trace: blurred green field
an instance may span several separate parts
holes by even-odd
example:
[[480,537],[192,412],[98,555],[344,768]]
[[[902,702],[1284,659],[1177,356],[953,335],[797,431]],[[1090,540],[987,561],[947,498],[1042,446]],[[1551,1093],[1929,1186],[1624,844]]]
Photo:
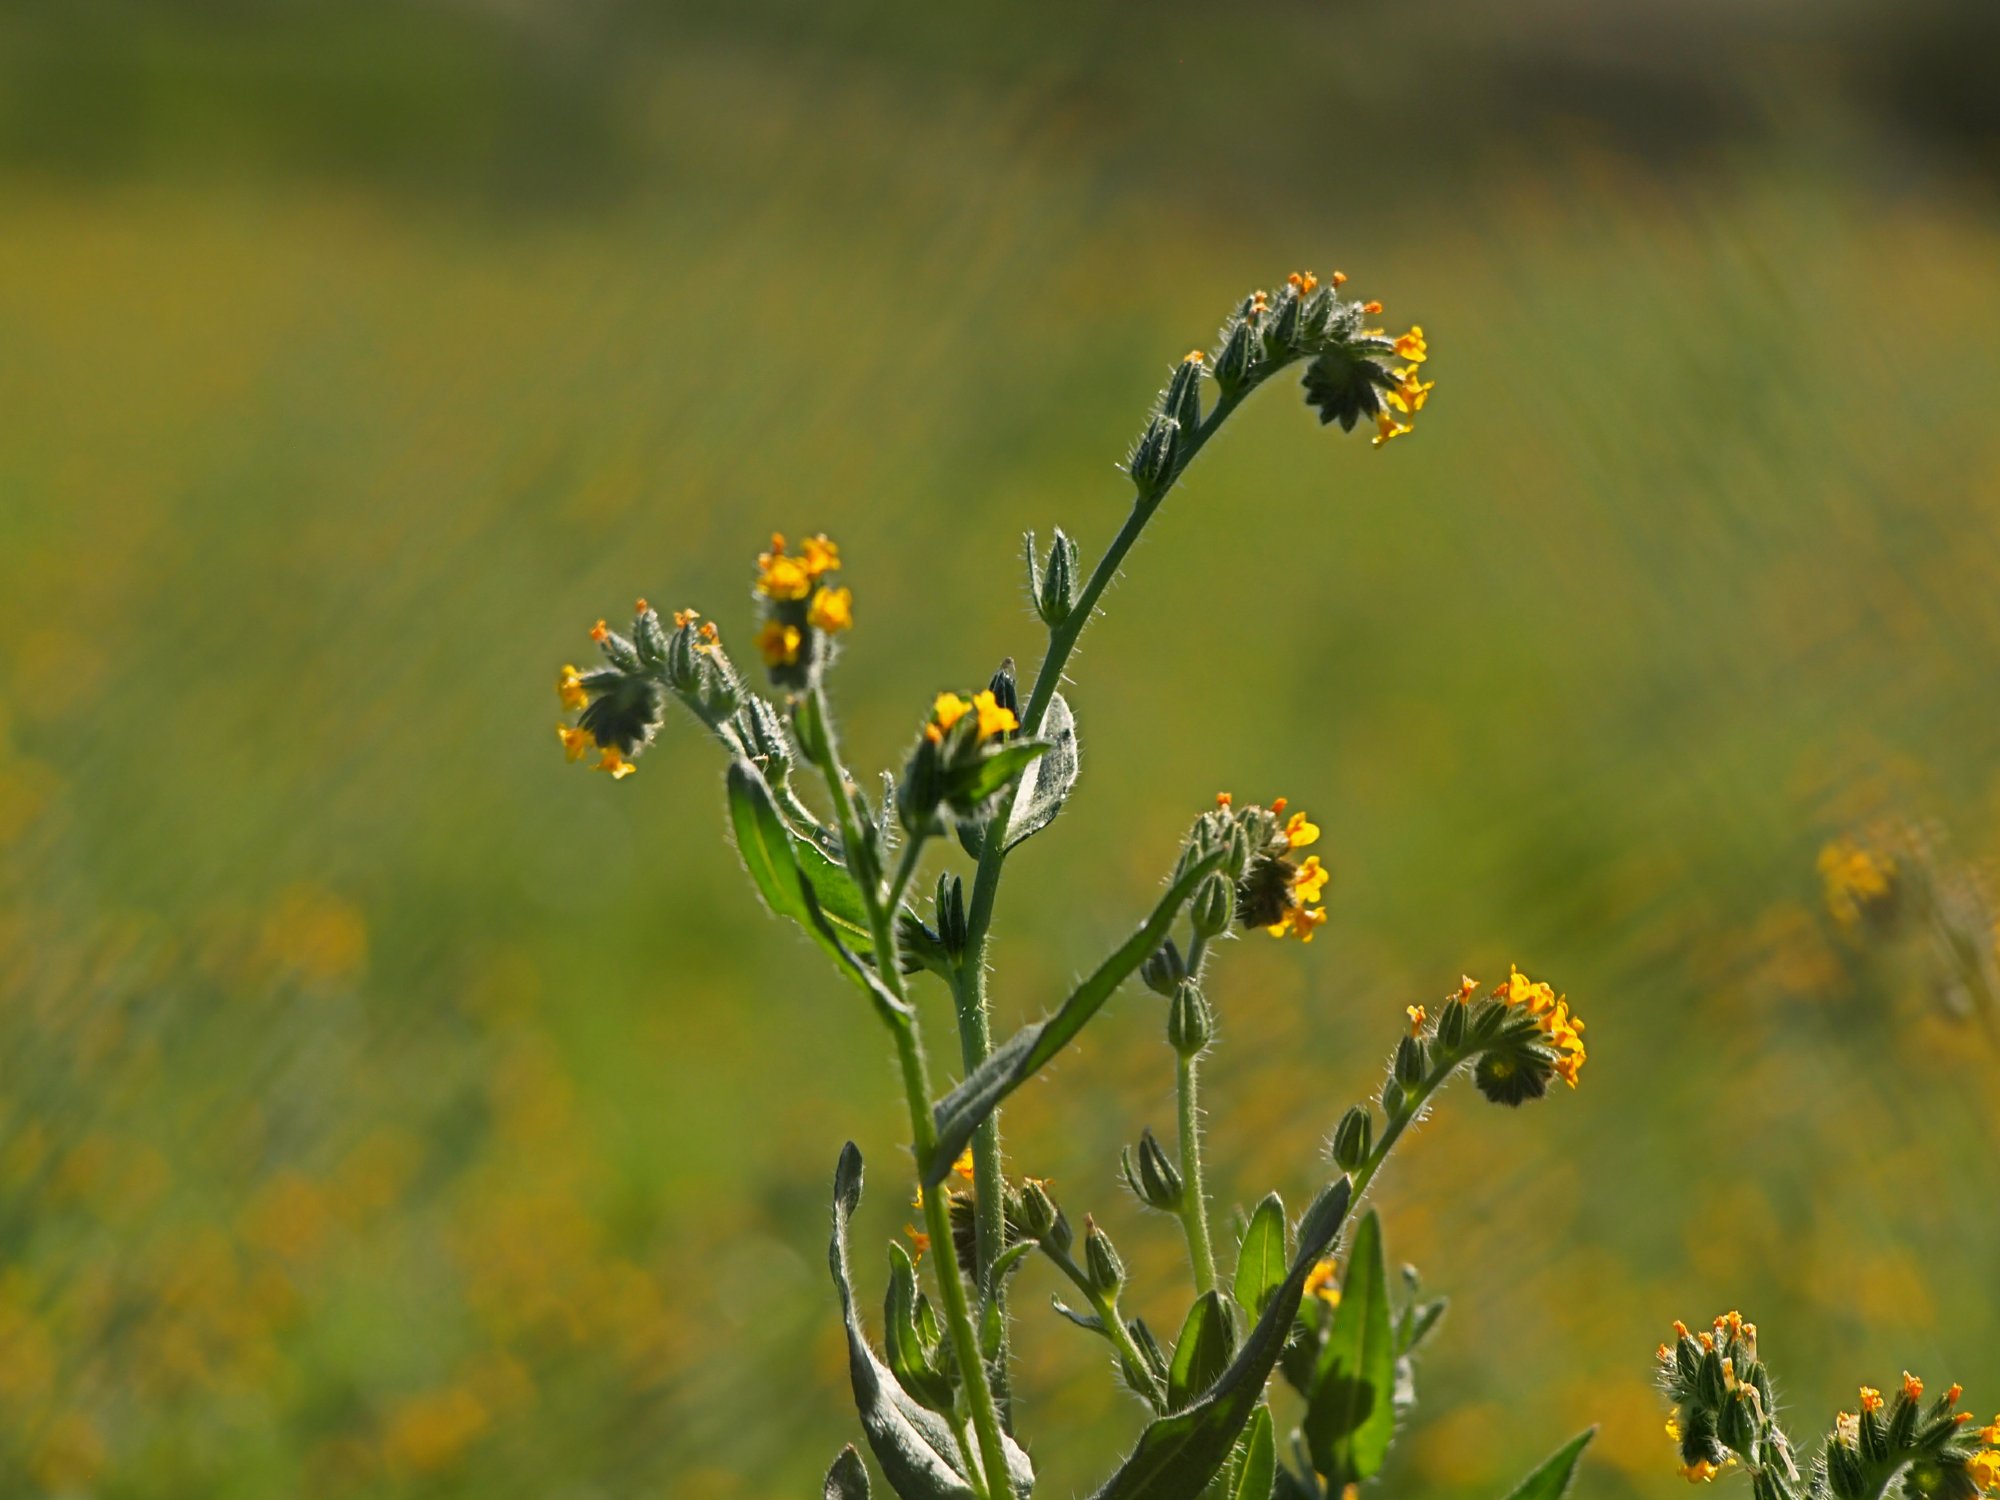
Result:
[[[1333,918],[1312,948],[1243,941],[1221,955],[1210,1172],[1224,1203],[1310,1196],[1331,1124],[1375,1080],[1405,1005],[1516,962],[1567,990],[1593,1028],[1583,1088],[1514,1115],[1455,1090],[1379,1191],[1391,1252],[1455,1298],[1387,1490],[1488,1498],[1585,1420],[1603,1423],[1584,1494],[1675,1492],[1648,1356],[1670,1319],[1751,1314],[1802,1429],[1906,1366],[2000,1407],[1996,1052],[1929,1002],[1921,966],[1857,952],[1822,911],[1813,859],[1827,837],[1881,813],[1934,818],[1975,865],[1999,852],[2000,300],[1991,124],[1949,70],[1959,11],[1929,6],[1880,49],[1868,7],[1745,10],[1714,55],[1709,6],[1578,29],[1566,8],[1230,13],[1171,6],[1137,39],[1127,18],[1034,4],[1007,26],[868,7],[828,18],[765,3],[728,18],[667,10],[102,8],[0,21],[0,654],[0,1494],[120,1497],[744,1497],[807,1493],[853,1424],[823,1251],[828,1179],[849,1136],[874,1164],[857,1250],[871,1305],[902,1210],[894,1058],[852,994],[759,907],[724,840],[717,757],[682,719],[622,784],[568,769],[552,739],[554,670],[636,595],[699,607],[745,641],[751,559],[772,527],[839,538],[859,618],[835,686],[856,765],[895,764],[932,693],[1039,650],[1016,559],[1020,531],[1063,524],[1092,552],[1124,516],[1118,461],[1164,371],[1248,288],[1335,264],[1430,336],[1438,389],[1417,435],[1384,451],[1321,430],[1289,389],[1267,391],[1204,457],[1148,534],[1074,666],[1084,781],[1056,830],[1022,849],[998,916],[996,1000],[1005,1025],[1047,1007],[1148,907],[1191,815],[1218,791],[1288,796],[1324,826]],[[1160,1004],[1134,987],[1008,1119],[1011,1159],[1113,1228],[1154,1323],[1177,1323],[1176,1235],[1116,1187],[1116,1148],[1173,1110]],[[1019,1385],[1045,1495],[1085,1492],[1140,1424],[1033,1268],[1020,1277]]]

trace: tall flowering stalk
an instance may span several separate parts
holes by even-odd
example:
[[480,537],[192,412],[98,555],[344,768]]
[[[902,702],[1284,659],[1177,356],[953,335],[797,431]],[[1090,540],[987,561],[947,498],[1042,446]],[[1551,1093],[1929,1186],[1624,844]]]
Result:
[[[1103,1342],[1147,1418],[1130,1455],[1095,1493],[1103,1500],[1328,1496],[1372,1479],[1413,1402],[1413,1355],[1437,1325],[1445,1304],[1390,1292],[1378,1216],[1351,1216],[1396,1145],[1453,1075],[1467,1071],[1486,1098],[1513,1106],[1579,1079],[1583,1025],[1551,988],[1516,972],[1486,995],[1467,978],[1430,1009],[1409,1005],[1378,1100],[1350,1108],[1327,1143],[1333,1176],[1295,1226],[1272,1193],[1218,1252],[1203,1157],[1200,1067],[1216,1032],[1209,982],[1220,940],[1242,930],[1309,943],[1327,918],[1319,826],[1284,800],[1240,804],[1226,794],[1194,818],[1166,887],[1129,936],[1050,1013],[995,1044],[986,948],[1009,855],[1059,816],[1078,779],[1078,722],[1058,686],[1109,584],[1188,466],[1250,393],[1293,364],[1322,423],[1370,424],[1377,447],[1408,434],[1434,388],[1421,328],[1394,337],[1370,325],[1381,305],[1342,297],[1346,277],[1293,273],[1275,294],[1257,291],[1235,305],[1213,344],[1176,364],[1125,459],[1133,500],[1123,525],[1088,570],[1077,543],[1059,530],[1046,552],[1027,538],[1028,587],[1048,641],[1024,697],[1010,660],[985,680],[933,688],[900,770],[871,785],[848,770],[826,683],[855,608],[831,539],[773,537],[754,570],[755,645],[775,697],[751,688],[712,623],[685,608],[666,621],[640,600],[629,637],[597,624],[603,666],[558,674],[564,752],[622,780],[656,736],[670,699],[684,705],[728,753],[728,816],[744,865],[770,910],[798,924],[869,1004],[897,1051],[916,1170],[907,1245],[893,1244],[880,1353],[858,1314],[847,1230],[862,1189],[862,1158],[851,1144],[839,1155],[829,1262],[846,1323],[854,1397],[867,1442],[890,1489],[907,1500],[1009,1500],[1035,1485],[1010,1389],[1009,1281],[1038,1255],[1079,1299],[1056,1309]],[[1133,976],[1163,998],[1178,1099],[1172,1149],[1145,1128],[1120,1165],[1137,1202],[1176,1221],[1187,1248],[1192,1297],[1171,1342],[1120,1308],[1127,1272],[1108,1230],[1089,1214],[1079,1235],[1043,1178],[1008,1176],[999,1129],[1002,1102],[1049,1063]],[[938,1096],[912,987],[930,974],[955,1000],[961,1079]],[[1275,1373],[1297,1394],[1296,1470],[1279,1463],[1270,1394]],[[826,1494],[851,1500],[869,1493],[866,1466],[850,1447],[827,1475]],[[1534,1500],[1561,1494],[1588,1433],[1531,1475]],[[914,888],[927,853],[955,848],[972,863],[969,879],[946,868],[923,900]],[[821,806],[809,804],[802,770],[820,785]]]

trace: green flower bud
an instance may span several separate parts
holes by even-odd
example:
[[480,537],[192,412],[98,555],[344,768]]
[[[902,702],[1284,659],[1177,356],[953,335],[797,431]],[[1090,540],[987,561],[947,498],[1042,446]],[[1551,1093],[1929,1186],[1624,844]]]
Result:
[[1739,1392],[1731,1392],[1723,1400],[1717,1412],[1717,1437],[1725,1446],[1739,1452],[1748,1451],[1756,1441],[1757,1425],[1747,1399]]
[[1421,1039],[1405,1035],[1399,1042],[1394,1061],[1394,1073],[1396,1080],[1407,1088],[1414,1088],[1424,1080],[1428,1071],[1427,1048]]
[[1029,1178],[1024,1180],[1016,1206],[1019,1226],[1025,1236],[1059,1250],[1066,1249],[1070,1241],[1068,1226],[1041,1179]]
[[1372,1112],[1364,1105],[1356,1105],[1347,1112],[1336,1129],[1332,1152],[1335,1163],[1345,1172],[1353,1173],[1367,1160],[1372,1148]]
[[1302,326],[1302,304],[1296,292],[1288,288],[1281,293],[1273,318],[1269,339],[1271,346],[1282,351],[1290,351],[1298,345]]
[[938,808],[944,797],[946,779],[938,744],[925,738],[916,745],[897,784],[897,808],[899,820],[906,833],[913,837],[927,835],[934,826]]
[[1213,1034],[1213,1014],[1197,982],[1186,978],[1177,987],[1169,1007],[1168,1038],[1171,1046],[1184,1058],[1192,1058],[1206,1047]]
[[695,650],[695,628],[690,623],[677,629],[668,642],[664,662],[664,672],[669,685],[684,698],[695,693],[701,684],[701,654]]
[[1696,1381],[1697,1395],[1703,1404],[1712,1409],[1720,1409],[1727,1396],[1727,1383],[1719,1353],[1711,1348],[1703,1351]]
[[637,650],[629,640],[613,631],[603,630],[601,621],[598,629],[593,631],[593,638],[598,640],[601,649],[607,660],[624,672],[638,674],[645,669]]
[[1109,1296],[1115,1296],[1124,1282],[1125,1269],[1108,1235],[1087,1217],[1085,1241],[1085,1270],[1094,1289]]
[[1178,443],[1178,426],[1170,417],[1156,416],[1150,422],[1133,450],[1128,462],[1128,473],[1143,496],[1151,496],[1161,489],[1172,471]]
[[1464,1046],[1467,1024],[1467,1006],[1461,1001],[1454,999],[1446,1002],[1441,1009],[1438,1017],[1435,1035],[1436,1045],[1447,1055],[1457,1054]]
[[1262,356],[1261,340],[1247,319],[1239,318],[1229,325],[1221,350],[1216,359],[1213,374],[1219,389],[1226,395],[1233,395],[1246,386]]
[[1045,570],[1033,592],[1038,614],[1051,627],[1061,625],[1074,609],[1080,563],[1078,544],[1057,528]]
[[940,941],[955,960],[963,956],[967,940],[967,922],[961,877],[953,873],[939,876],[934,897],[934,916]]
[[774,790],[786,785],[794,763],[790,738],[776,710],[762,696],[750,695],[738,716],[740,736],[750,759],[758,765],[766,780]]
[[[1014,658],[1007,657],[989,680],[989,689],[993,694],[997,706],[1018,717],[1019,703]],[[1008,731],[998,731],[995,736],[996,741],[1007,737]]]
[[1837,1437],[1827,1443],[1825,1451],[1828,1477],[1835,1495],[1841,1500],[1861,1500],[1867,1489],[1865,1474],[1861,1459],[1856,1450]]
[[1229,878],[1218,872],[1205,877],[1197,888],[1190,906],[1190,918],[1195,931],[1205,937],[1213,937],[1227,930],[1234,914],[1234,884]]
[[1145,960],[1140,969],[1141,981],[1160,996],[1171,998],[1187,974],[1183,958],[1173,939],[1167,938],[1163,945]]
[[1189,354],[1176,369],[1161,401],[1160,412],[1176,421],[1180,433],[1191,434],[1199,427],[1201,419],[1200,385],[1204,374],[1204,357],[1200,351]]
[[648,670],[660,669],[665,664],[668,640],[658,613],[642,599],[635,609],[634,640],[637,653]]
[[1137,1155],[1137,1165],[1135,1170],[1132,1150],[1128,1146],[1121,1155],[1122,1170],[1128,1186],[1139,1199],[1152,1208],[1169,1213],[1178,1213],[1183,1197],[1183,1184],[1180,1174],[1149,1129],[1142,1130]]

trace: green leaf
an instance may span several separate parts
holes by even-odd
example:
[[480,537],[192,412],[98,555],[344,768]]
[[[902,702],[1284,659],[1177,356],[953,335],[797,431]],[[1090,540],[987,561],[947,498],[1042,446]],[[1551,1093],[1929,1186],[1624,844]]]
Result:
[[1192,864],[1169,889],[1139,929],[1070,995],[1054,1015],[1023,1027],[1001,1045],[959,1085],[933,1107],[938,1144],[923,1168],[926,1188],[941,1182],[979,1126],[1006,1096],[1021,1085],[1075,1037],[1117,989],[1158,948],[1198,883],[1226,857],[1226,850],[1218,850]]
[[1406,1354],[1416,1351],[1439,1323],[1448,1306],[1448,1299],[1439,1298],[1408,1310],[1399,1328],[1399,1352]]
[[1168,1375],[1168,1410],[1180,1410],[1213,1385],[1227,1367],[1234,1352],[1235,1332],[1228,1305],[1219,1291],[1211,1291],[1198,1298],[1191,1307],[1178,1337]]
[[[859,1150],[850,1142],[843,1148],[835,1174],[833,1227],[829,1247],[829,1266],[841,1303],[849,1354],[850,1380],[865,1436],[889,1485],[902,1500],[969,1500],[975,1493],[966,1478],[966,1465],[948,1421],[910,1398],[870,1348],[853,1296],[847,1245],[849,1221],[861,1198],[863,1165]],[[1026,1496],[1033,1484],[1033,1469],[1026,1456],[1011,1439],[1003,1438],[1012,1483],[1018,1495]]]
[[1287,1265],[1286,1248],[1287,1229],[1282,1200],[1274,1193],[1267,1196],[1255,1211],[1242,1237],[1233,1284],[1233,1292],[1237,1303],[1253,1316],[1261,1313],[1270,1296],[1282,1282]]
[[884,1347],[889,1367],[899,1384],[912,1398],[931,1410],[949,1413],[953,1404],[954,1384],[941,1369],[920,1333],[916,1311],[918,1297],[914,1264],[900,1243],[889,1244],[890,1276],[885,1302]]
[[868,1500],[870,1488],[866,1470],[855,1448],[851,1444],[844,1447],[827,1473],[823,1490],[823,1500]]
[[800,922],[832,952],[812,921],[798,888],[801,877],[809,883],[825,920],[849,946],[865,954],[873,949],[863,896],[846,870],[811,840],[798,836],[782,816],[763,776],[753,764],[741,759],[732,762],[726,777],[728,810],[739,853],[755,885],[772,911]]
[[1038,733],[1050,745],[1046,754],[1026,768],[1009,816],[1003,850],[1010,850],[1047,826],[1059,813],[1075,785],[1080,769],[1079,748],[1072,710],[1060,693],[1053,694]]
[[982,803],[999,792],[1028,766],[1052,748],[1049,743],[1039,740],[1023,740],[1010,742],[981,756],[979,760],[952,775],[948,780],[947,797],[955,806]]
[[1336,1239],[1349,1207],[1352,1186],[1345,1176],[1321,1192],[1299,1226],[1298,1250],[1290,1269],[1226,1371],[1202,1398],[1185,1410],[1149,1422],[1132,1453],[1096,1495],[1095,1500],[1195,1500],[1227,1460],[1237,1438],[1260,1407],[1264,1389],[1297,1314],[1307,1274]]
[[793,835],[793,845],[798,867],[811,886],[826,919],[858,953],[867,954],[873,952],[873,939],[862,894],[845,867],[832,859],[815,843]]
[[1274,1486],[1276,1461],[1273,1421],[1268,1407],[1260,1405],[1240,1446],[1244,1452],[1244,1459],[1227,1500],[1271,1500]]
[[1379,1471],[1394,1434],[1395,1355],[1379,1219],[1372,1211],[1362,1221],[1355,1236],[1331,1330],[1320,1353],[1302,1427],[1316,1468],[1334,1489],[1366,1480]]
[[1582,1432],[1546,1460],[1515,1488],[1507,1500],[1559,1500],[1568,1488],[1582,1453],[1594,1437],[1596,1430],[1594,1426]]

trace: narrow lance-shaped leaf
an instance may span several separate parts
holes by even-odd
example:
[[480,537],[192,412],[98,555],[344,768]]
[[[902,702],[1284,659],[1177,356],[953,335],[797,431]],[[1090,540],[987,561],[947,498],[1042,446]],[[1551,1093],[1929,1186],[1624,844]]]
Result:
[[1303,1426],[1315,1467],[1335,1487],[1362,1482],[1379,1471],[1394,1434],[1395,1355],[1379,1218],[1371,1211],[1357,1229],[1332,1326],[1320,1353]]
[[1320,1193],[1299,1226],[1297,1252],[1290,1269],[1226,1371],[1202,1398],[1185,1410],[1150,1422],[1132,1453],[1097,1494],[1094,1500],[1195,1500],[1227,1460],[1237,1438],[1261,1405],[1264,1388],[1297,1314],[1307,1275],[1336,1239],[1349,1207],[1352,1184],[1344,1177]]
[[1287,1267],[1286,1244],[1287,1228],[1281,1199],[1274,1193],[1267,1196],[1254,1212],[1241,1240],[1232,1291],[1238,1304],[1253,1316],[1260,1314],[1269,1297],[1282,1282]]
[[[848,1345],[851,1382],[864,1433],[890,1487],[904,1500],[967,1500],[975,1494],[965,1476],[964,1460],[947,1420],[908,1397],[871,1349],[855,1303],[848,1261],[848,1224],[862,1194],[862,1157],[851,1141],[842,1150],[834,1181],[833,1222],[828,1261],[841,1304]],[[1025,1496],[1032,1487],[1033,1469],[1024,1452],[1003,1436],[1011,1479],[1016,1493]]]
[[1234,1352],[1235,1332],[1228,1305],[1220,1292],[1211,1291],[1199,1297],[1191,1307],[1178,1338],[1168,1374],[1168,1410],[1180,1410],[1220,1378]]
[[1226,851],[1218,850],[1193,863],[1169,888],[1145,923],[1075,990],[1054,1015],[1021,1028],[933,1108],[938,1145],[923,1166],[926,1187],[940,1183],[979,1126],[998,1104],[1073,1039],[1119,987],[1163,942],[1174,920],[1201,880],[1225,858]]
[[1579,1434],[1546,1460],[1517,1486],[1507,1500],[1559,1500],[1568,1488],[1583,1451],[1594,1437],[1597,1429],[1593,1426]]
[[1260,1405],[1241,1444],[1244,1457],[1227,1500],[1271,1500],[1274,1488],[1276,1459],[1273,1421],[1268,1407]]
[[845,868],[830,858],[815,842],[797,836],[782,815],[761,773],[748,761],[738,759],[729,766],[726,783],[729,814],[739,853],[752,880],[772,912],[800,922],[823,947],[832,948],[811,919],[798,891],[801,877],[809,882],[826,921],[849,946],[865,952],[873,948],[862,897]]

